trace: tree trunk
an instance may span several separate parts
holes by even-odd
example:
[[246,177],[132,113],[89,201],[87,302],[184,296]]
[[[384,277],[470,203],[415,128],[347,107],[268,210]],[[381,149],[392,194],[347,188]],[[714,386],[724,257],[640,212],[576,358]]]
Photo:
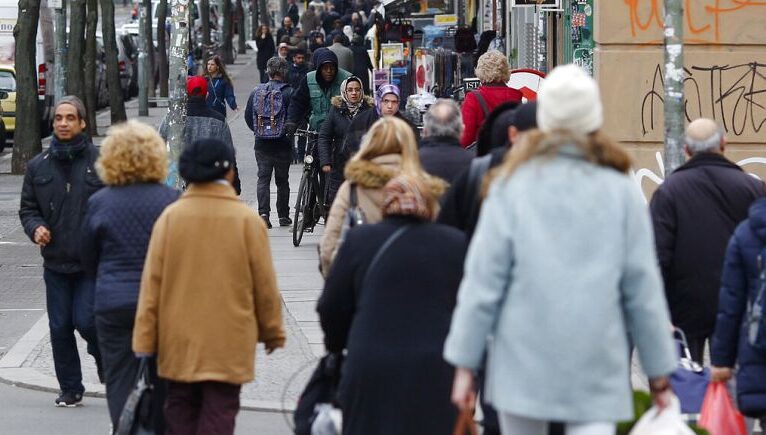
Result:
[[155,90],[156,86],[155,81],[155,74],[156,70],[155,63],[155,49],[153,41],[153,25],[152,27],[153,18],[151,14],[152,9],[151,0],[143,0],[143,8],[145,8],[146,16],[145,25],[147,60],[148,76],[147,74],[148,93],[149,97],[155,97]]
[[256,33],[258,29],[259,18],[258,5],[258,0],[251,0],[251,13],[250,17],[251,21],[251,31],[250,40],[256,40]]
[[66,0],[62,0],[62,8],[56,8],[55,39],[55,57],[54,61],[55,75],[54,81],[55,91],[55,101],[59,101],[62,97],[66,95],[67,81],[67,38],[66,25],[67,21],[66,4]]
[[683,36],[683,0],[665,0],[665,93],[664,97],[665,149],[665,167],[666,177],[684,163],[683,139],[685,123],[684,92]]
[[238,24],[238,41],[237,48],[239,54],[245,54],[247,47],[245,43],[246,39],[245,30],[245,18],[243,2],[242,0],[237,0],[236,6],[237,10]]
[[270,25],[270,15],[267,6],[267,0],[255,0],[258,2],[258,6],[259,18],[261,25]]
[[116,35],[114,15],[114,4],[113,0],[101,0],[102,18],[102,29],[105,54],[105,58],[107,81],[107,85],[109,89],[109,99],[111,123],[113,125],[127,120],[120,77],[118,58],[118,49],[116,41]]
[[224,0],[222,12],[223,16],[223,28],[222,43],[220,48],[221,52],[221,57],[225,64],[233,64],[234,62],[232,50],[233,50],[232,37],[233,39],[233,26],[231,2],[227,0]]
[[84,35],[86,16],[86,4],[85,0],[71,0],[71,13],[69,31],[68,64],[67,68],[70,73],[67,79],[67,94],[76,96],[84,101],[84,79],[83,74],[75,73],[83,70],[84,44]]
[[16,124],[11,169],[13,174],[24,174],[27,162],[42,150],[40,138],[40,115],[38,111],[37,77],[36,72],[35,57],[27,54],[35,52],[36,48],[37,24],[39,19],[40,7],[40,0],[19,0],[17,23],[13,32],[15,40],[15,62],[17,86]]
[[200,0],[200,16],[201,22],[202,44],[203,48],[202,53],[202,57],[203,65],[207,60],[207,54],[211,42],[210,27],[210,9],[209,0]]
[[157,29],[158,51],[159,79],[159,91],[161,97],[168,97],[168,69],[169,67],[167,53],[166,35],[165,30],[167,15],[167,0],[160,0],[159,5],[157,8]]
[[84,63],[84,82],[85,104],[87,112],[86,123],[88,132],[91,137],[98,136],[96,113],[98,106],[96,76],[96,64],[97,60],[96,45],[96,35],[98,20],[98,0],[87,0],[86,31]]
[[183,148],[183,133],[186,122],[186,99],[187,95],[186,86],[187,70],[186,66],[188,29],[187,16],[185,10],[186,0],[170,0],[172,21],[170,59],[170,88],[169,111],[166,118],[168,127],[167,141],[169,150],[170,165],[167,182],[169,185],[179,188],[183,188],[184,184],[178,172],[178,161]]

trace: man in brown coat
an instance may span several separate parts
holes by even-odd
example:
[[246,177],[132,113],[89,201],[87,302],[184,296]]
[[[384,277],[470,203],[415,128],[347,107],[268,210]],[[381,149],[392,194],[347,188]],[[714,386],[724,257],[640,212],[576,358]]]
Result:
[[254,365],[256,342],[264,342],[268,354],[284,345],[285,337],[281,314],[281,304],[265,224],[247,205],[239,201],[231,184],[233,178],[234,148],[216,139],[205,139],[193,143],[184,150],[179,162],[179,171],[190,186],[179,200],[164,211],[154,226],[144,268],[133,338],[133,350],[139,356],[158,355],[158,375],[169,382],[165,410],[168,434],[233,434],[241,385],[254,379]]

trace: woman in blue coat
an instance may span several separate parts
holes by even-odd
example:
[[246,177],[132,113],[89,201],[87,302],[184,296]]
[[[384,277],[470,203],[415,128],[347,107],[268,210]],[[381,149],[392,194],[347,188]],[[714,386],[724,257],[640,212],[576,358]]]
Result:
[[728,381],[732,376],[732,370],[736,365],[736,393],[740,411],[747,416],[761,419],[761,427],[766,427],[766,352],[755,349],[749,344],[745,321],[747,317],[747,308],[754,300],[761,284],[759,276],[766,260],[764,253],[766,246],[766,197],[755,201],[750,207],[748,219],[739,224],[728,245],[724,264],[716,324],[711,346],[711,362],[713,366],[711,376],[713,381]]
[[206,102],[208,107],[220,113],[226,118],[226,103],[233,110],[237,111],[238,108],[234,94],[232,81],[226,72],[221,57],[217,55],[209,59],[207,63],[205,76],[208,82],[208,92]]

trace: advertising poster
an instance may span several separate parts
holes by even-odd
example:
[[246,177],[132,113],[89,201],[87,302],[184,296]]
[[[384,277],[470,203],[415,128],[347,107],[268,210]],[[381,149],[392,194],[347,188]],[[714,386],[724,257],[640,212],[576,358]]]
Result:
[[402,43],[386,43],[381,45],[382,61],[382,65],[384,69],[389,68],[395,63],[403,60],[403,54],[404,48]]

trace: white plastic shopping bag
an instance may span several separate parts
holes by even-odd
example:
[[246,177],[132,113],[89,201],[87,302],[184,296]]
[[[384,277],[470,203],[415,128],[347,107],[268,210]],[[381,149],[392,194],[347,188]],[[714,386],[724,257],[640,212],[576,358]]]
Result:
[[686,424],[681,416],[680,409],[680,402],[674,395],[671,402],[671,404],[660,413],[654,406],[647,411],[639,420],[633,428],[629,435],[694,435],[694,433]]
[[328,403],[324,403],[322,404],[318,404],[315,409],[316,415],[311,427],[311,435],[337,435],[341,434],[342,422],[342,415],[341,410]]

